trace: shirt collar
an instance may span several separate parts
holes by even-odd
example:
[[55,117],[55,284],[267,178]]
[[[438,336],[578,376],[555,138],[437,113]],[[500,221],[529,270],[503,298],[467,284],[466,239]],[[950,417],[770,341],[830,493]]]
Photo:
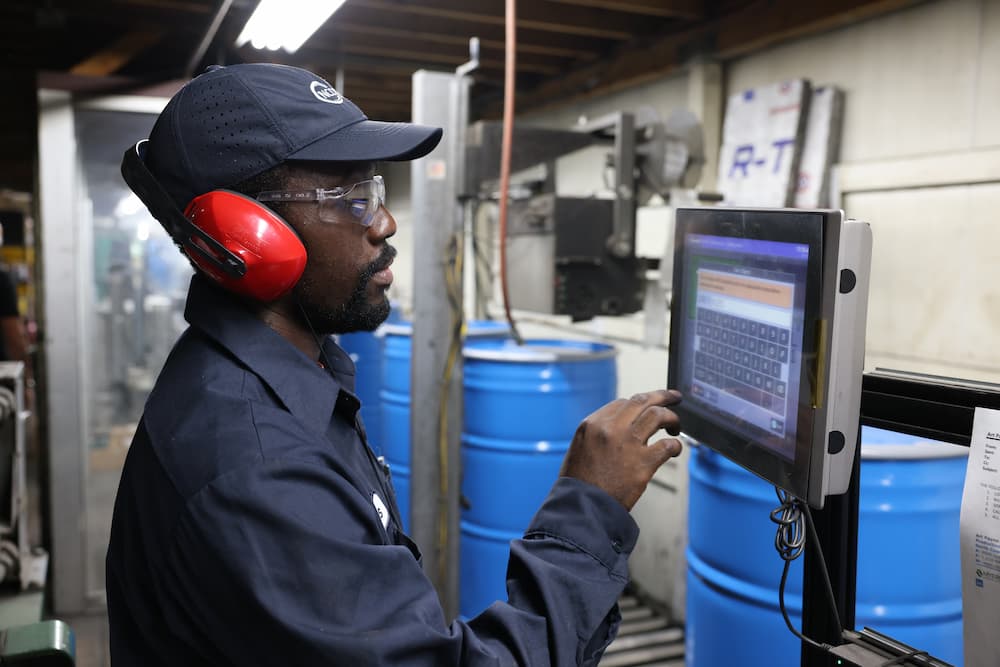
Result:
[[323,343],[324,356],[330,367],[326,370],[255,316],[244,304],[203,276],[195,274],[191,281],[184,317],[193,326],[230,352],[233,356],[272,389],[291,414],[324,433],[342,390],[350,393],[353,399],[355,368],[349,356],[328,337]]

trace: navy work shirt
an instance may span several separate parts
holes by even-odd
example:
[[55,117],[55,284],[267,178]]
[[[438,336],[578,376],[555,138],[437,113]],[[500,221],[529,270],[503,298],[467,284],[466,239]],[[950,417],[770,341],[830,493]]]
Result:
[[446,622],[435,590],[422,571],[417,550],[401,531],[392,488],[364,441],[354,393],[354,363],[330,340],[323,347],[333,368],[323,369],[206,279],[194,277],[185,315],[191,325],[176,344],[151,394],[125,464],[116,501],[107,562],[107,590],[112,664],[116,667],[227,665],[254,666],[394,665],[440,667],[451,665],[594,665],[615,633],[620,617],[615,603],[627,580],[626,561],[639,531],[626,510],[602,490],[572,478],[559,479],[522,539],[512,542],[508,576],[509,603],[497,602],[471,621]]

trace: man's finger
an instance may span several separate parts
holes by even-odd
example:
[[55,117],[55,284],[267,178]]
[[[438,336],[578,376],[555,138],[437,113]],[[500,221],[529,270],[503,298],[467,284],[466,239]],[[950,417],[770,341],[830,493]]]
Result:
[[660,389],[654,391],[638,393],[630,397],[630,401],[644,406],[652,404],[664,406],[668,406],[680,403],[682,396],[679,391],[671,389]]
[[632,432],[643,442],[649,439],[653,434],[662,429],[666,430],[670,433],[676,435],[680,430],[680,419],[671,409],[658,405],[648,405],[633,419]]
[[668,460],[679,455],[683,448],[681,442],[675,438],[663,438],[651,444],[645,448],[644,455],[648,464],[655,470]]
[[621,417],[633,421],[642,411],[651,406],[657,406],[666,407],[678,404],[681,400],[681,396],[680,392],[670,389],[661,389],[647,392],[635,394],[625,401],[623,406],[616,417]]

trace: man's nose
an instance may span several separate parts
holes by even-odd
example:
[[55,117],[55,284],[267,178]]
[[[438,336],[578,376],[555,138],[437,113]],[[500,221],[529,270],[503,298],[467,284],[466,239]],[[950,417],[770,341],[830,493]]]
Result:
[[368,232],[373,242],[378,243],[394,235],[397,230],[397,223],[387,208],[383,205],[375,215],[371,225],[368,228]]

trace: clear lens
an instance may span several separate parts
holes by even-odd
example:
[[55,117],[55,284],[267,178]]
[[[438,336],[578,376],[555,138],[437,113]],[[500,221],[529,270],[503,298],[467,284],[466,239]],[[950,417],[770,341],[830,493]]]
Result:
[[319,189],[307,191],[268,191],[259,193],[256,198],[260,201],[288,203],[299,202],[316,202],[320,220],[327,222],[336,222],[348,217],[365,226],[370,226],[379,210],[384,205],[386,191],[382,176],[376,175],[372,179],[360,182],[347,187],[328,190]]
[[326,190],[321,194],[318,208],[320,219],[327,222],[335,222],[346,214],[362,225],[369,227],[385,200],[385,185],[381,176],[376,176],[372,179],[354,184],[349,190],[333,195],[326,194]]

